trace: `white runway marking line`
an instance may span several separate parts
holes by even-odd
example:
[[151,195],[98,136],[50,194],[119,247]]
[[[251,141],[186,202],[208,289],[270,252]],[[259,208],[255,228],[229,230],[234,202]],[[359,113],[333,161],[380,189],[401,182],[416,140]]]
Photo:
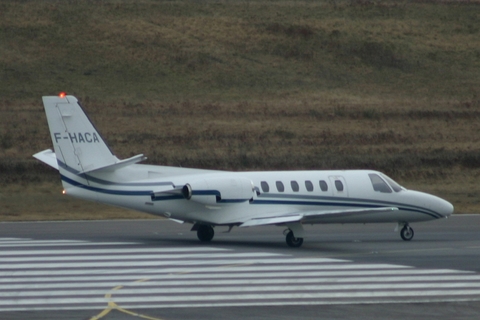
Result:
[[[55,261],[59,262],[74,261],[106,261],[111,260],[115,261],[136,260],[154,259],[159,258],[159,254],[139,254],[130,256],[120,255],[109,255],[87,256],[71,256],[49,257],[30,257],[2,258],[0,263],[9,262],[38,262]],[[161,254],[161,258],[167,260],[176,259],[176,260],[188,258],[212,259],[225,257],[225,253],[196,253],[184,254],[178,253],[180,254]],[[229,253],[228,257],[236,258],[247,257],[278,257],[283,255],[272,253]]]
[[139,243],[125,242],[124,243],[118,242],[107,242],[97,243],[77,241],[71,242],[64,242],[53,240],[48,242],[44,241],[43,242],[34,240],[35,241],[21,243],[17,244],[12,243],[4,244],[0,244],[0,247],[36,247],[59,246],[104,246],[127,245],[134,245]]
[[[13,310],[89,309],[106,307],[109,300],[124,308],[156,308],[208,306],[299,305],[314,304],[361,303],[368,301],[403,301],[414,298],[423,301],[480,300],[480,275],[469,271],[438,269],[419,269],[408,266],[385,264],[361,264],[346,260],[326,258],[294,258],[290,255],[265,252],[240,252],[233,250],[212,247],[184,248],[142,248],[120,247],[140,243],[97,243],[73,240],[35,240],[12,238],[2,238],[0,242],[10,248],[30,246],[38,249],[0,251],[0,311]],[[61,246],[58,250],[40,248],[44,246]],[[110,246],[106,248],[82,248],[82,246],[94,246]]]
[[[155,296],[161,302],[165,295],[182,294],[196,294],[198,300],[202,300],[205,295],[222,293],[227,294],[219,300],[230,300],[232,296],[237,299],[243,293],[252,293],[263,292],[266,300],[270,294],[274,296],[279,292],[289,291],[292,297],[302,291],[328,291],[334,293],[335,291],[352,290],[358,291],[363,290],[369,291],[376,290],[390,292],[394,292],[404,289],[422,289],[422,291],[433,289],[476,289],[480,293],[480,283],[464,282],[459,283],[396,283],[393,291],[392,284],[345,284],[323,285],[291,285],[253,286],[249,285],[242,287],[218,286],[212,286],[208,287],[208,294],[206,294],[205,286],[196,288],[188,286],[175,288],[168,287],[154,288],[141,288],[141,285],[134,289],[132,285],[126,285],[120,290],[114,292],[114,301],[125,296],[142,295]],[[105,294],[105,289],[73,289],[71,290],[61,290],[55,291],[55,296],[63,297],[68,296],[101,296]],[[29,291],[15,292],[15,301],[19,298],[25,298],[42,297],[46,294],[42,291],[33,290]],[[7,299],[12,297],[12,292],[0,292],[0,304],[14,301]]]
[[[159,269],[113,270],[107,269],[63,271],[55,271],[55,275],[66,275],[75,276],[76,281],[81,282],[83,277],[88,277],[88,279],[93,279],[94,275],[104,274],[104,276],[99,276],[99,280],[117,279],[121,280],[135,278],[136,281],[139,277],[154,277],[157,275],[173,275],[178,273],[182,273],[182,279],[189,278],[207,278],[211,279],[232,278],[253,277],[273,277],[277,276],[277,272],[285,270],[285,266],[265,266],[243,267],[232,267],[224,268],[216,266],[207,268],[188,268],[182,267]],[[351,277],[353,269],[355,276],[380,276],[446,274],[459,273],[470,274],[473,272],[442,269],[435,270],[407,269],[410,267],[392,266],[388,269],[384,269],[374,268],[368,271],[358,269],[364,269],[364,265],[349,265],[340,267],[305,265],[295,267],[294,272],[301,271],[301,276]],[[59,277],[51,278],[52,271],[34,271],[16,271],[0,272],[5,278],[0,278],[0,283],[7,282],[56,281],[61,281],[69,277]],[[281,273],[284,276],[299,276],[289,271]],[[32,278],[29,276],[42,276],[40,275],[49,276],[40,278]],[[347,271],[329,271],[333,269],[343,269]],[[304,270],[324,270],[317,272],[309,272]],[[277,271],[276,273],[265,273],[265,271]]]
[[[283,285],[306,283],[304,284],[323,283],[346,283],[369,282],[373,283],[380,282],[384,283],[391,282],[418,283],[429,283],[435,281],[480,281],[480,275],[441,276],[424,276],[408,275],[408,277],[401,277],[395,276],[387,277],[339,278],[322,277],[322,272],[315,273],[317,277],[313,278],[294,278],[286,279],[282,276],[291,276],[291,272],[286,274],[281,273],[270,279],[253,279],[247,275],[247,279],[235,280],[215,280],[215,286],[228,285],[252,285],[275,284],[285,284]],[[72,282],[62,281],[62,283],[17,284],[8,286],[9,290],[53,289],[76,288],[91,288],[93,287],[109,289],[116,286],[120,282],[132,282],[136,280],[138,277],[121,278],[113,279],[117,281],[98,282],[104,277],[94,277],[98,279],[88,279],[91,281],[79,282],[75,282],[75,278],[68,278]],[[212,279],[204,280],[173,280],[168,276],[156,278],[143,283],[141,287],[202,286],[208,286],[212,285]],[[132,286],[131,284],[126,284],[125,287]],[[192,277],[192,279],[198,279],[198,277]],[[315,275],[309,275],[314,277]]]
[[[293,277],[284,281],[301,281],[304,277],[306,281],[317,282],[370,282],[423,281],[459,281],[480,280],[480,275],[470,275],[456,273],[450,270],[426,270],[394,271],[384,272],[380,275],[375,271],[370,271],[362,272],[361,278],[353,277],[350,271],[346,272],[324,272],[326,271],[303,272],[299,275],[292,274],[292,272],[244,273],[238,273],[233,269],[231,274],[224,273],[220,274],[222,279],[248,279],[248,281],[263,281],[270,283],[276,282],[268,278],[279,278],[282,282],[284,277]],[[0,287],[4,283],[8,283],[8,288],[14,289],[26,287],[31,289],[34,284],[40,288],[71,287],[70,281],[74,281],[77,286],[92,286],[92,282],[95,286],[108,286],[119,283],[131,282],[137,280],[139,274],[123,276],[122,275],[114,276],[60,277],[43,277],[39,278],[9,277],[4,279],[0,279]],[[172,273],[161,274],[159,272],[155,274],[141,275],[149,277],[149,281],[145,283],[146,285],[150,283],[156,284],[158,279],[162,283],[175,281],[175,285],[190,284],[203,284],[202,281],[206,281],[206,284],[211,284],[214,279],[216,284],[226,283],[230,280],[218,280],[219,273],[203,274],[182,274],[182,281],[176,278],[172,278]],[[67,282],[64,284],[50,284],[47,282]],[[260,280],[256,280],[256,278],[263,278]],[[232,280],[233,281],[243,281],[241,280]]]
[[[320,292],[304,293],[296,292],[264,294],[251,294],[221,295],[217,294],[211,295],[202,294],[165,296],[117,297],[114,296],[112,300],[123,308],[127,307],[123,305],[130,303],[129,308],[138,308],[133,303],[168,303],[162,308],[170,308],[180,301],[182,305],[188,302],[212,302],[219,303],[222,301],[231,301],[233,303],[240,300],[250,300],[254,303],[263,300],[285,300],[283,304],[288,305],[295,299],[343,299],[347,298],[352,299],[351,304],[359,303],[354,299],[363,298],[391,298],[395,297],[399,298],[408,297],[438,297],[454,295],[461,296],[476,296],[480,295],[480,289],[470,290],[462,289],[449,291],[443,290],[414,290],[398,291],[394,290],[386,291],[373,291],[347,292]],[[50,309],[57,310],[56,305],[63,304],[68,304],[75,308],[75,305],[84,304],[100,304],[103,302],[105,306],[107,300],[103,297],[67,298],[63,297],[59,298],[25,299],[21,300],[20,304],[18,300],[0,300],[0,306],[6,306],[11,308],[12,305],[37,306],[41,307],[46,304],[50,304],[55,305]],[[159,308],[163,306],[160,305],[154,305],[149,307]],[[477,296],[476,299],[470,300],[480,300]],[[223,304],[228,306],[228,302]],[[115,291],[116,294],[121,291]]]
[[[190,248],[177,248],[173,247],[165,248],[158,248],[154,247],[152,248],[119,248],[97,249],[83,249],[67,250],[63,249],[53,250],[32,250],[10,251],[0,251],[0,256],[12,256],[35,255],[44,257],[45,256],[60,256],[71,255],[75,256],[89,254],[107,254],[140,253],[168,253],[191,252],[218,252],[233,251],[229,249],[206,247],[196,247],[194,251]],[[101,246],[101,243],[96,243],[96,245]],[[4,259],[1,257],[0,261]]]
[[[183,265],[194,265],[198,266],[209,265],[221,265],[244,264],[268,264],[272,263],[279,264],[291,264],[291,260],[285,258],[273,260],[268,258],[266,259],[223,259],[209,260],[208,258],[205,260],[201,259],[195,260],[175,260],[131,261],[126,262],[122,261],[100,262],[86,262],[64,263],[36,263],[4,264],[0,264],[0,270],[7,269],[13,269],[17,270],[22,269],[66,269],[110,267],[118,268],[121,267],[127,268],[150,267],[155,267],[168,266],[177,263]],[[296,258],[294,263],[319,263],[332,262],[331,259],[305,258]]]
[[12,240],[4,242],[6,243],[0,242],[0,245],[12,245],[31,244],[46,244],[53,243],[64,244],[85,243],[89,243],[88,241],[80,240],[43,240],[23,239],[19,239],[15,240]]

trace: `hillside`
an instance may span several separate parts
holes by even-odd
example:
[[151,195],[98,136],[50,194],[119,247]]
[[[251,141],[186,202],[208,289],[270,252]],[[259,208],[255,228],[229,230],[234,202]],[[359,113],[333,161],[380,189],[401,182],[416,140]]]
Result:
[[434,193],[452,201],[459,212],[480,212],[479,194],[480,36],[480,1],[474,1],[160,1],[48,1],[0,2],[0,182],[2,206],[0,212],[4,219],[63,218],[66,211],[76,211],[74,218],[97,216],[116,217],[119,211],[56,197],[60,187],[57,174],[31,158],[32,153],[51,147],[40,96],[65,91],[78,97],[119,158],[145,152],[149,163],[235,170],[370,168],[384,171],[407,187]]

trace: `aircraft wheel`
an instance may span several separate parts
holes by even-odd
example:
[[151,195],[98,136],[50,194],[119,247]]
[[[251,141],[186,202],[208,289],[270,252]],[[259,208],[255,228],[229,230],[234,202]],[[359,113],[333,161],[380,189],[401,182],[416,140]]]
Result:
[[303,238],[295,238],[293,232],[294,231],[289,231],[287,235],[286,236],[286,242],[288,246],[293,247],[300,247],[303,243]]
[[412,228],[408,225],[406,225],[401,229],[400,234],[402,239],[406,241],[410,241],[413,237],[414,236],[414,232]]
[[200,225],[198,228],[197,232],[197,236],[200,241],[204,242],[208,242],[212,240],[214,236],[214,230],[212,226],[208,225]]

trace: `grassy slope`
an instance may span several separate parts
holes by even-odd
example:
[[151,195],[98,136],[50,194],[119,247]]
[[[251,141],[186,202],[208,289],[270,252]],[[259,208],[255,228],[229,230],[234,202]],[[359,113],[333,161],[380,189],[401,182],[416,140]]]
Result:
[[[227,169],[289,169],[374,168],[387,172],[406,186],[436,193],[452,201],[460,212],[478,212],[479,140],[480,86],[480,5],[476,3],[406,1],[402,2],[334,1],[169,1],[52,2],[30,1],[21,3],[0,3],[0,162],[2,207],[0,211],[7,219],[48,217],[57,219],[66,213],[57,207],[58,176],[30,158],[31,154],[51,146],[39,97],[64,90],[79,97],[100,130],[120,157],[146,152],[151,163]],[[65,199],[68,208],[85,218],[93,210],[110,217],[119,211]],[[35,206],[34,215],[26,217],[24,213],[34,206],[29,200],[16,205],[19,190],[25,190],[32,199],[44,199],[45,206]]]
[[59,88],[78,95],[102,98],[113,96],[130,101],[150,99],[172,100],[185,99],[244,99],[253,95],[261,99],[270,99],[280,94],[317,93],[336,94],[353,98],[412,96],[432,98],[470,98],[478,92],[479,44],[478,5],[445,5],[386,2],[381,5],[351,5],[356,1],[349,1],[335,8],[326,2],[264,1],[253,2],[227,1],[198,2],[114,1],[109,3],[82,1],[73,4],[32,1],[19,4],[1,3],[1,53],[2,84],[0,94],[5,100],[57,92]]

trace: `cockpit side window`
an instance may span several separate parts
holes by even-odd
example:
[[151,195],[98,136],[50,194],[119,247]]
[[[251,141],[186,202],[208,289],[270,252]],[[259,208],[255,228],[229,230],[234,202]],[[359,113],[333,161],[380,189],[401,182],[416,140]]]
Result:
[[392,179],[387,176],[383,174],[382,175],[382,176],[389,184],[395,192],[399,192],[405,189]]
[[369,174],[370,179],[372,183],[374,191],[384,193],[392,193],[392,191],[390,187],[388,185],[379,175],[375,174]]

